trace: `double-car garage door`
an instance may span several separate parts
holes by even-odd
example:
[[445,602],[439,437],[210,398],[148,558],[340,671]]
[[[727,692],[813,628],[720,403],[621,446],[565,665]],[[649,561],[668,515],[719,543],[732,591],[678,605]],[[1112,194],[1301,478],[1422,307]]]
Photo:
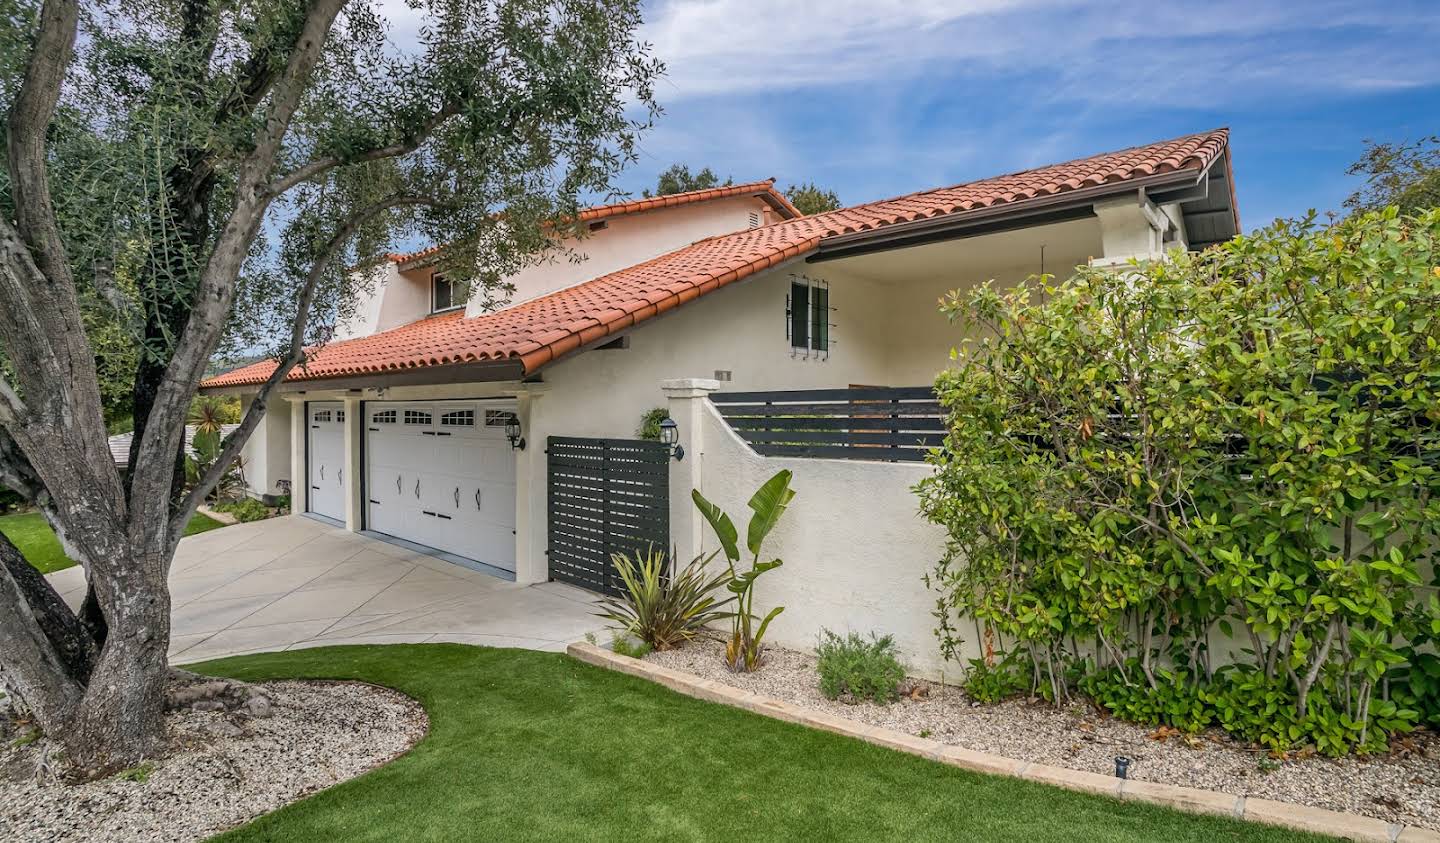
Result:
[[[414,542],[509,571],[515,570],[516,458],[504,432],[515,408],[491,401],[438,401],[430,402],[367,402],[363,405],[365,526],[370,530]],[[311,404],[311,510],[332,517],[344,517],[324,511],[326,479],[335,473],[325,459],[332,450],[343,457],[343,423],[335,426],[341,438],[338,449],[324,441],[332,435],[314,415],[328,409],[332,420],[338,405]]]

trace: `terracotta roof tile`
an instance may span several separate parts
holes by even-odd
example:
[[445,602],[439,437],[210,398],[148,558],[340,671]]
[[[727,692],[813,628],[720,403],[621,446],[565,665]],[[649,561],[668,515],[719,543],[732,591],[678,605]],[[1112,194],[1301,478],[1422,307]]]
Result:
[[[424,366],[493,360],[519,360],[527,374],[577,348],[788,259],[813,251],[826,238],[947,214],[964,213],[1182,169],[1204,169],[1224,153],[1228,131],[1220,129],[1120,151],[795,219],[708,239],[614,273],[497,312],[465,319],[460,312],[425,319],[390,331],[324,346],[315,353],[304,369],[293,371],[287,380],[299,381],[388,372]],[[259,384],[274,370],[274,362],[261,362],[212,378],[201,386],[217,388]],[[755,190],[755,184],[717,190]]]

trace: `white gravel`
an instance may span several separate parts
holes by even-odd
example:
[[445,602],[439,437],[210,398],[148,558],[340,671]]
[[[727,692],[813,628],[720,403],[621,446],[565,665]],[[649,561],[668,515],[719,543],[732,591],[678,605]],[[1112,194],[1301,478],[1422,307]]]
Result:
[[429,729],[425,713],[417,702],[398,692],[363,683],[277,682],[257,686],[273,705],[273,716],[261,719],[187,710],[166,715],[172,754],[156,763],[143,782],[118,777],[77,785],[61,784],[43,769],[58,747],[45,739],[19,747],[14,740],[27,731],[0,724],[0,842],[17,843],[60,841],[199,841],[381,765],[411,748]]
[[820,694],[813,655],[767,647],[767,662],[756,674],[732,674],[723,663],[723,648],[718,641],[700,640],[680,649],[646,656],[649,661],[755,692],[837,715],[971,749],[1012,758],[1113,775],[1115,756],[1131,757],[1130,777],[1339,810],[1389,821],[1440,829],[1440,738],[1429,732],[1418,732],[1399,742],[1383,757],[1336,759],[1309,757],[1274,763],[1263,750],[1239,744],[1216,730],[1188,740],[1182,735],[1162,739],[1154,730],[1117,721],[1083,703],[1060,709],[1041,702],[1012,701],[991,706],[973,702],[957,687],[916,680],[930,695],[886,705],[830,701]]

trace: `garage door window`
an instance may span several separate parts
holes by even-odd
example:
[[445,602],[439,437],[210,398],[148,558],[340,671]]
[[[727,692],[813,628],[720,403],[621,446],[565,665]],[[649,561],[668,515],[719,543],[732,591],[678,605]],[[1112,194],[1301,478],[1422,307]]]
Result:
[[432,422],[432,415],[428,412],[408,409],[404,411],[404,423],[407,425],[424,425],[429,426]]
[[488,427],[505,427],[515,414],[507,411],[487,410],[485,413],[485,425]]
[[313,417],[315,422],[330,422],[332,419],[332,412],[329,410],[321,410],[315,412]]
[[397,420],[397,414],[395,410],[385,410],[373,414],[372,418],[372,422],[378,424],[394,424]]
[[473,427],[475,423],[475,410],[458,410],[444,413],[441,417],[440,424],[445,427]]

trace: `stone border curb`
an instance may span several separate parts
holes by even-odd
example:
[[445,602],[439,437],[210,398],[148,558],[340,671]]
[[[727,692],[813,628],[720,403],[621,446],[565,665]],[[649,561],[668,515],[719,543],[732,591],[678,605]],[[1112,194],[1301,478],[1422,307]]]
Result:
[[971,750],[825,713],[619,654],[583,641],[570,644],[566,652],[579,661],[651,681],[683,695],[740,708],[757,714],[854,738],[865,742],[980,773],[1011,776],[1063,788],[1130,801],[1145,802],[1188,812],[1225,816],[1368,843],[1440,843],[1440,832],[1336,811],[1188,787],[1126,779],[1017,760]]
[[233,515],[215,510],[205,505],[199,505],[196,511],[226,526],[232,526],[241,522]]

